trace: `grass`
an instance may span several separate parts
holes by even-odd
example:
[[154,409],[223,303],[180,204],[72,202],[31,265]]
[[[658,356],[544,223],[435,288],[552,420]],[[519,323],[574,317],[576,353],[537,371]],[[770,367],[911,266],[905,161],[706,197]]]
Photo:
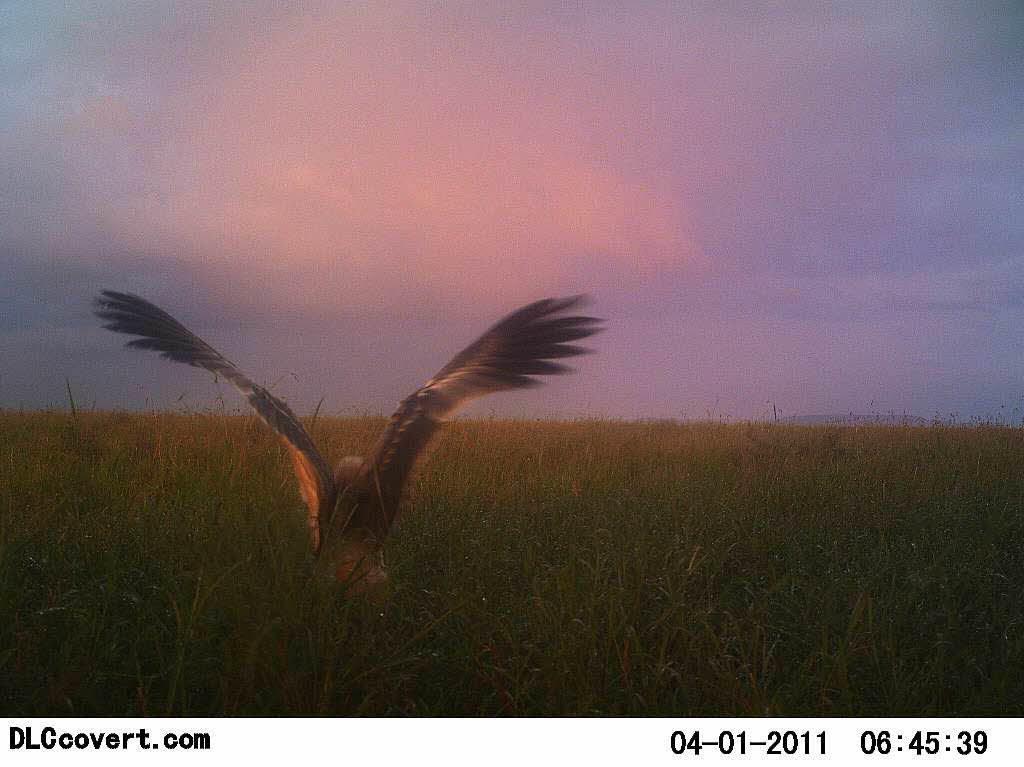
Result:
[[[1024,431],[997,427],[824,427],[667,423],[486,421],[453,423],[411,485],[403,522],[387,548],[393,588],[383,605],[344,597],[311,566],[301,504],[282,446],[251,416],[0,411],[0,712],[6,715],[865,715],[1024,715]],[[329,460],[366,450],[382,423],[379,419],[320,419],[313,431]]]

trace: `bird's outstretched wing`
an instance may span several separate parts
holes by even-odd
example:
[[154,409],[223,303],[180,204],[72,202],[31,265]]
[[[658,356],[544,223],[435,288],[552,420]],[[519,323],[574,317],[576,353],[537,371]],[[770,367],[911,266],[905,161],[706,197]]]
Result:
[[333,511],[336,495],[336,489],[327,465],[305,428],[286,404],[247,377],[222,355],[160,308],[136,295],[105,290],[95,301],[95,314],[107,323],[103,326],[110,330],[140,337],[128,342],[128,347],[158,351],[163,358],[206,369],[227,379],[243,394],[262,420],[282,437],[292,457],[302,497],[309,508],[308,519],[315,551],[320,549],[320,515],[329,516]]
[[584,302],[584,296],[541,300],[521,308],[501,320],[459,353],[432,378],[399,405],[365,463],[366,480],[377,501],[356,510],[349,524],[366,530],[381,540],[396,516],[403,486],[417,458],[432,436],[455,411],[471,399],[498,391],[528,387],[541,383],[534,376],[571,372],[571,368],[550,360],[580,355],[590,350],[569,343],[590,336],[601,329],[597,318],[563,314]]

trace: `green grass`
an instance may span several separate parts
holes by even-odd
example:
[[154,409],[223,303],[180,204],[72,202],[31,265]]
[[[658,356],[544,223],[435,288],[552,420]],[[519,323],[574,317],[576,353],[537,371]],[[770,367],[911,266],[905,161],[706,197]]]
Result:
[[[1024,715],[1024,431],[1006,428],[819,427],[609,422],[457,422],[446,432],[413,482],[401,525],[386,549],[393,583],[385,604],[346,598],[312,566],[300,499],[282,446],[251,416],[0,412],[0,713],[7,715],[431,715]],[[313,433],[330,461],[366,449],[383,422],[368,419],[318,420]]]

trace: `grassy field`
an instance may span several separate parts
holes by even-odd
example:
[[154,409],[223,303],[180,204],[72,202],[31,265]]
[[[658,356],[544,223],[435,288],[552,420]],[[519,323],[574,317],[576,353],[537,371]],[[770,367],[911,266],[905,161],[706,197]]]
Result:
[[[1024,715],[1024,430],[1007,428],[817,427],[705,424],[489,421],[453,423],[411,485],[403,522],[387,548],[393,588],[385,604],[346,598],[312,568],[302,507],[284,450],[253,417],[209,415],[0,412],[0,713],[7,715],[269,715],[274,714],[489,715]],[[330,461],[365,450],[382,423],[381,419],[319,420],[312,431]]]

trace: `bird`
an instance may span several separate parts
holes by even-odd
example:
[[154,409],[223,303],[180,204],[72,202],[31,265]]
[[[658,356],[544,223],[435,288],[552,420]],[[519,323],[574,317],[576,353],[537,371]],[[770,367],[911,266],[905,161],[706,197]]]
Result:
[[539,300],[519,308],[497,322],[457,354],[433,376],[400,403],[367,456],[344,456],[332,471],[297,416],[284,401],[248,377],[218,351],[155,304],[135,294],[103,289],[94,301],[94,313],[110,331],[135,336],[126,347],[159,352],[162,358],[205,369],[228,380],[247,400],[261,420],[281,438],[290,455],[302,500],[306,506],[312,550],[318,561],[327,561],[327,571],[354,592],[378,596],[389,579],[383,556],[383,544],[399,517],[403,492],[412,469],[438,431],[467,402],[493,392],[531,387],[542,383],[538,377],[572,372],[572,368],[554,360],[582,355],[593,350],[572,343],[603,330],[602,319],[571,313],[588,299],[582,295]]

